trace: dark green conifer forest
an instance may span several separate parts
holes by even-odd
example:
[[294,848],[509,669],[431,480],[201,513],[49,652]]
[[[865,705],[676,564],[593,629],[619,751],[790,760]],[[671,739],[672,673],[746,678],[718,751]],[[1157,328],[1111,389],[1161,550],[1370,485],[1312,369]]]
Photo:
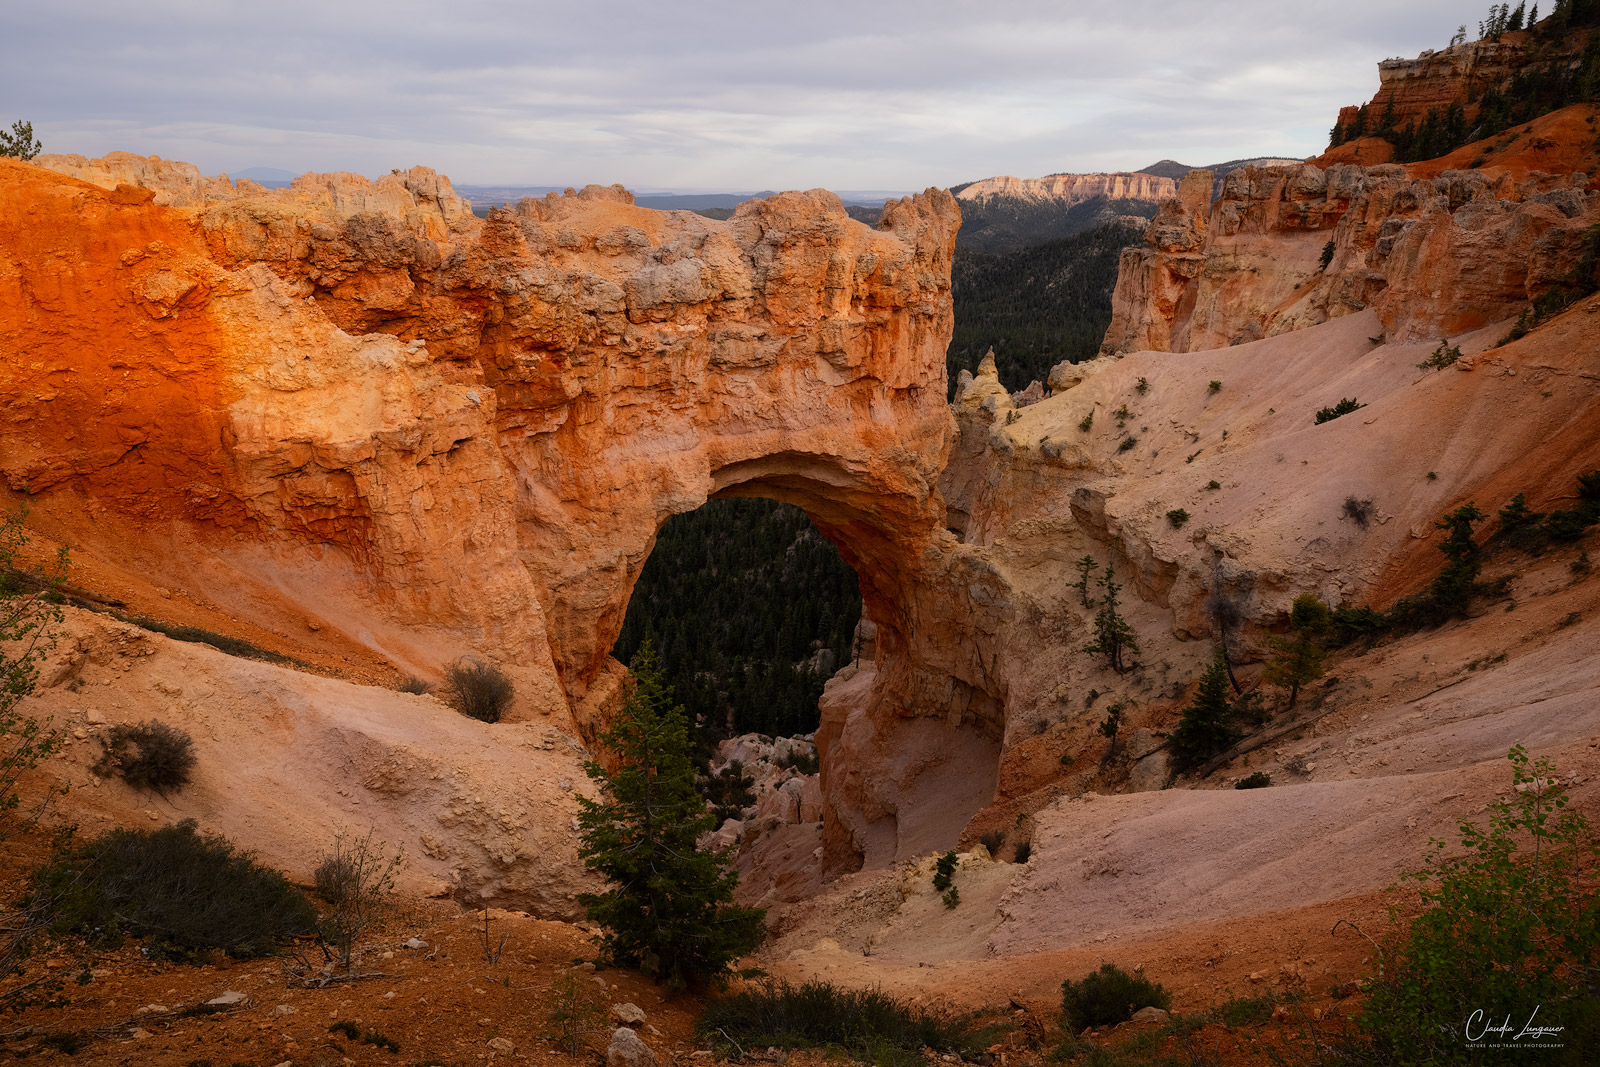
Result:
[[961,369],[975,370],[987,350],[993,346],[1001,382],[1012,391],[1024,388],[1033,380],[1046,381],[1051,367],[1064,360],[1081,361],[1095,357],[1111,319],[1111,303],[1121,249],[1142,242],[1142,231],[1133,225],[1118,223],[1018,250],[991,254],[958,247],[952,269],[955,327],[946,358],[951,396]]
[[664,525],[636,586],[613,655],[628,664],[648,634],[654,636],[661,674],[685,705],[702,747],[747,731],[786,736],[812,732],[818,725],[817,702],[826,679],[849,659],[861,605],[856,575],[799,508],[763,499],[713,499],[694,512],[673,517]]

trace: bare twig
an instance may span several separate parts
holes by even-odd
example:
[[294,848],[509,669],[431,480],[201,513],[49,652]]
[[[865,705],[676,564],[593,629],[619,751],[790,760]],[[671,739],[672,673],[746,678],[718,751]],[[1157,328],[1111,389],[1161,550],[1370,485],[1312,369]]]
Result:
[[1377,955],[1378,969],[1378,975],[1381,980],[1383,976],[1383,950],[1376,940],[1366,933],[1355,923],[1346,919],[1342,919],[1337,922],[1330,932],[1330,936],[1335,933],[1341,925],[1348,925],[1372,945]]

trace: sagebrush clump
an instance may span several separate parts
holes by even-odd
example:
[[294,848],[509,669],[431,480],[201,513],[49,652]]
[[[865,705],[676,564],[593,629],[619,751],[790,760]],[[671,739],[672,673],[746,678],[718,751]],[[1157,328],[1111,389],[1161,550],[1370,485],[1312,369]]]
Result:
[[33,876],[28,895],[47,909],[54,932],[80,934],[96,945],[116,945],[125,934],[146,939],[145,952],[152,958],[193,960],[214,949],[239,959],[274,954],[288,940],[317,934],[317,916],[306,898],[279,873],[257,862],[251,854],[239,852],[223,837],[200,834],[193,819],[152,831],[118,829],[80,847],[62,853]]
[[717,1042],[737,1042],[739,1047],[819,1048],[836,1045],[864,1061],[880,1063],[922,1063],[923,1050],[963,1050],[968,1041],[959,1026],[877,989],[846,989],[815,979],[796,987],[784,981],[769,979],[745,990],[708,1001],[697,1029],[702,1037]]
[[134,724],[115,725],[102,740],[102,753],[92,770],[101,777],[117,776],[134,788],[146,789],[163,795],[181,790],[189,781],[197,759],[192,738],[187,732],[156,720],[149,720]]
[[1066,980],[1062,987],[1062,1026],[1071,1034],[1089,1027],[1114,1025],[1126,1021],[1138,1010],[1145,1007],[1155,1007],[1167,1011],[1171,1006],[1171,996],[1162,986],[1145,978],[1142,969],[1130,973],[1110,963],[1103,963],[1100,968],[1078,981]]
[[514,698],[514,686],[510,678],[494,666],[465,656],[446,669],[443,685],[452,702],[463,714],[487,723],[497,723]]

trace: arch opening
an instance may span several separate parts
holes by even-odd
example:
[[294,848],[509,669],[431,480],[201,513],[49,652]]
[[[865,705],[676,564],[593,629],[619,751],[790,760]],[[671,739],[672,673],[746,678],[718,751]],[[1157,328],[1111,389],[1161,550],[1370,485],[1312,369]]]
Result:
[[855,633],[862,609],[857,576],[801,508],[768,498],[714,497],[693,511],[674,515],[663,524],[632,591],[613,657],[628,664],[648,637],[655,645],[661,670],[683,704],[702,748],[708,749],[724,739],[750,733],[778,736],[814,735],[819,724],[818,702],[825,681],[860,653]]
[[[814,674],[802,716],[789,704],[787,730],[771,718],[773,735],[814,732],[820,762],[820,826],[808,821],[803,850],[796,847],[801,827],[773,828],[764,814],[754,826],[756,879],[761,879],[762,852],[804,854],[805,877],[779,871],[766,880],[797,899],[820,887],[813,880],[955,846],[973,815],[994,801],[1004,720],[1004,687],[994,679],[987,641],[992,629],[982,613],[960,608],[969,590],[991,584],[994,574],[954,564],[948,551],[930,540],[913,491],[885,493],[879,481],[862,476],[838,456],[779,452],[714,468],[707,497],[677,497],[638,556],[628,590],[627,615],[634,615],[642,584],[648,597],[659,579],[649,573],[681,553],[679,523],[694,529],[738,506],[769,518],[780,505],[792,505],[814,549],[825,538],[860,592],[861,641],[846,652],[834,643],[832,669]],[[705,677],[678,691],[685,704],[717,739],[751,728],[763,733],[763,712],[732,708],[707,701],[713,680]],[[624,663],[642,638],[645,620],[619,614],[613,651]],[[835,640],[858,631],[833,608]],[[692,576],[675,574],[677,584],[693,586]],[[820,842],[824,862],[811,858]],[[723,685],[733,700],[738,687]],[[653,564],[662,547],[669,556]]]

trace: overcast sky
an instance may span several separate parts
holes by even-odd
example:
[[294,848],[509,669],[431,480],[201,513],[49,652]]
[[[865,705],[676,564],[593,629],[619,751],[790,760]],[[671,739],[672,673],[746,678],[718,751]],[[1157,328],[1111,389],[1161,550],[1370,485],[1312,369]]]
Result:
[[188,160],[210,174],[259,166],[368,173],[424,162],[463,184],[561,185],[619,181],[634,189],[750,190],[767,188],[918,189],[996,175],[1134,169],[1166,156],[1194,166],[1244,156],[1320,153],[1340,105],[1364,101],[1377,89],[1376,61],[1445,45],[1459,22],[1475,27],[1488,5],[1446,0],[1349,0],[1336,6],[1244,0],[1113,0],[1109,2],[1006,4],[979,0],[728,2],[721,0],[572,0],[560,4],[498,0],[255,0],[0,0],[6,60],[0,67],[0,125],[28,118],[48,151],[98,155],[116,149]]

